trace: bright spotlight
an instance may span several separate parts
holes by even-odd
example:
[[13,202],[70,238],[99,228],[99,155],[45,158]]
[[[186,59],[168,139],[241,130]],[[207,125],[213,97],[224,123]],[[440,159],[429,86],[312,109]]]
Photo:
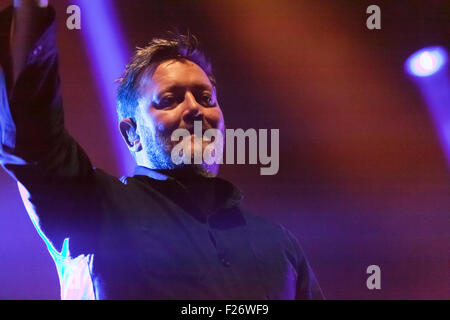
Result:
[[435,73],[440,70],[442,66],[444,66],[447,61],[447,55],[446,50],[441,47],[428,47],[418,51],[412,55],[408,58],[405,65],[407,72],[414,76],[423,77],[429,76]]

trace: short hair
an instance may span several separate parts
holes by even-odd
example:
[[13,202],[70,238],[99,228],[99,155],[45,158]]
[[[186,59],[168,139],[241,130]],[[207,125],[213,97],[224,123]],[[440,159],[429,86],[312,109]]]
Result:
[[142,76],[147,74],[152,76],[159,64],[168,60],[189,60],[197,64],[207,75],[213,86],[216,87],[216,81],[212,71],[211,65],[204,54],[200,49],[198,39],[193,35],[189,33],[187,35],[175,34],[172,33],[172,38],[153,38],[146,47],[142,48],[138,47],[136,52],[127,66],[122,77],[118,79],[119,84],[116,97],[118,118],[119,122],[126,118],[130,118],[135,119],[135,114],[139,99],[141,94],[140,89],[141,80]]

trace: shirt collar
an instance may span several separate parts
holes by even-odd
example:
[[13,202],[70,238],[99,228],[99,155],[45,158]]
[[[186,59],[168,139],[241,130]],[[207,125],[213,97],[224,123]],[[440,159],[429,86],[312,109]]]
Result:
[[149,177],[156,180],[160,180],[162,181],[172,179],[174,179],[164,174],[152,169],[145,167],[141,166],[137,166],[134,171],[134,175],[140,175]]
[[[231,208],[237,205],[242,201],[243,197],[242,191],[229,181],[219,177],[213,177],[207,179],[213,179],[217,184],[220,188],[223,193],[223,198],[221,199],[216,211]],[[134,176],[145,176],[158,181],[172,182],[184,187],[183,183],[177,179],[161,172],[157,170],[142,166],[137,166],[134,171]]]

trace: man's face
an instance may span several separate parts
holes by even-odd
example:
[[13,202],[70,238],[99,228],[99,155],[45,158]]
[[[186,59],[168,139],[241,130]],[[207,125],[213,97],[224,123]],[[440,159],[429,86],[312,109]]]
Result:
[[[203,132],[208,129],[219,129],[223,134],[224,126],[224,121],[222,112],[218,104],[215,90],[205,72],[196,64],[187,60],[168,60],[158,66],[150,79],[144,79],[139,107],[140,114],[137,118],[137,132],[141,138],[142,150],[153,168],[164,169],[172,169],[176,167],[171,160],[171,150],[179,141],[171,141],[172,132],[177,129],[187,129],[191,134],[191,155],[200,150],[194,150],[194,121],[201,121]],[[213,173],[217,173],[217,165],[212,167],[202,164],[202,168]],[[210,142],[204,141],[202,145],[201,153]]]

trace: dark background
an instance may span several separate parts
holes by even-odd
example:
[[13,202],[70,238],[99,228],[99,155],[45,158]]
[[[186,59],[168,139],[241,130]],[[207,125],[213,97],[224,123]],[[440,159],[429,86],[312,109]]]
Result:
[[[182,31],[189,30],[198,36],[213,64],[218,81],[219,102],[224,112],[228,128],[280,128],[280,170],[276,176],[259,176],[259,166],[225,165],[220,173],[243,189],[246,206],[254,212],[287,226],[299,239],[328,299],[450,299],[450,253],[449,242],[450,184],[448,167],[428,108],[413,81],[404,73],[403,63],[410,54],[424,46],[441,45],[450,49],[450,2],[443,0],[352,1],[348,0],[320,1],[169,1],[115,0],[114,5],[130,52],[176,25]],[[43,242],[35,231],[20,200],[16,184],[4,171],[0,171],[0,299],[59,299],[59,285],[55,266]],[[65,27],[66,7],[76,1],[50,1],[57,10],[61,69],[67,126],[90,156],[94,165],[120,175],[101,102],[81,31],[70,31]],[[375,3],[381,7],[382,30],[366,29],[366,7]],[[366,268],[373,263],[381,267],[381,290],[368,290]],[[1,9],[10,1],[0,0]]]

